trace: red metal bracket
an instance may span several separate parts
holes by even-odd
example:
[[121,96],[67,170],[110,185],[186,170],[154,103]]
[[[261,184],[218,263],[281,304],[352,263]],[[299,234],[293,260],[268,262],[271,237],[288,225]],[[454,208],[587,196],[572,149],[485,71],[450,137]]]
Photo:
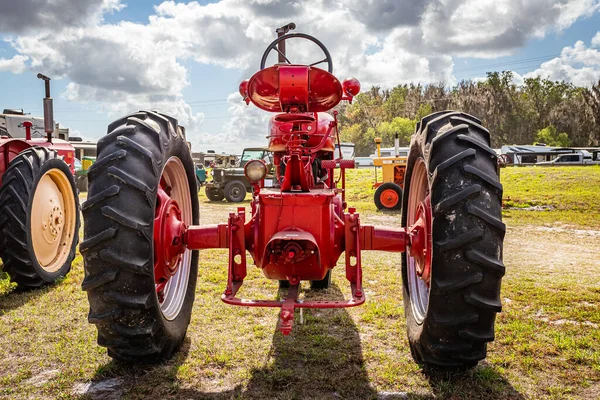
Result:
[[344,308],[357,306],[365,303],[365,296],[362,287],[362,273],[361,250],[375,250],[395,252],[405,252],[410,239],[409,235],[405,229],[401,228],[378,227],[369,225],[361,226],[360,217],[354,208],[350,208],[348,213],[343,213],[343,238],[340,244],[344,248],[346,265],[346,277],[350,282],[352,298],[348,300],[304,301],[298,299],[299,293],[299,288],[297,284],[290,287],[284,300],[250,300],[236,297],[246,275],[246,241],[252,234],[245,225],[245,209],[241,206],[236,213],[230,213],[227,224],[199,226],[192,226],[187,229],[184,235],[184,242],[188,249],[229,248],[229,257],[227,285],[222,297],[222,301],[230,305],[256,307],[276,307],[281,309],[279,330],[285,335],[290,333],[293,327],[295,308]]
[[245,224],[245,207],[238,207],[237,213],[230,213],[228,222],[229,250],[229,259],[228,280],[225,294],[232,294],[234,291],[234,286],[237,286],[236,292],[242,284],[247,274],[246,269],[246,259],[245,236],[244,224]]
[[[351,283],[352,300],[324,301],[298,301],[299,288],[297,284],[290,286],[285,300],[251,300],[236,297],[246,275],[245,240],[244,228],[245,216],[244,208],[238,208],[238,214],[230,213],[227,232],[229,247],[229,265],[227,286],[221,298],[226,304],[238,306],[261,307],[276,307],[281,308],[279,329],[286,336],[292,331],[295,308],[344,308],[357,306],[364,303],[365,297],[362,288],[362,274],[360,254],[361,232],[359,222],[359,215],[352,210],[352,214],[345,214],[346,224],[346,264],[347,276]],[[188,247],[192,244],[216,244],[220,226],[216,227],[194,227],[188,230]],[[202,233],[211,234],[212,239],[201,240],[198,236]]]
[[255,307],[274,307],[281,308],[279,329],[285,336],[292,332],[295,310],[297,308],[345,308],[358,306],[364,303],[365,299],[364,295],[358,297],[355,284],[351,284],[352,296],[352,300],[324,301],[298,301],[299,285],[291,285],[289,289],[285,300],[252,300],[239,298],[235,297],[243,282],[234,282],[232,294],[225,292],[222,296],[222,301],[228,305]]
[[351,282],[353,298],[363,298],[362,283],[361,251],[360,242],[360,225],[359,214],[357,213],[355,208],[349,208],[349,213],[344,214],[345,224],[345,249],[346,271],[346,278]]

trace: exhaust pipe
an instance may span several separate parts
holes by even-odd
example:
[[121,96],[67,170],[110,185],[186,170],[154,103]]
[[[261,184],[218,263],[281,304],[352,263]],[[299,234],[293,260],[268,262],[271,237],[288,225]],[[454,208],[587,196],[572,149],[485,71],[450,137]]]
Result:
[[395,134],[395,157],[399,157],[399,135],[397,131]]
[[43,99],[44,117],[44,129],[47,135],[48,142],[52,143],[52,134],[54,130],[53,107],[53,100],[50,96],[50,78],[40,73],[38,73],[37,77],[45,81],[45,98]]

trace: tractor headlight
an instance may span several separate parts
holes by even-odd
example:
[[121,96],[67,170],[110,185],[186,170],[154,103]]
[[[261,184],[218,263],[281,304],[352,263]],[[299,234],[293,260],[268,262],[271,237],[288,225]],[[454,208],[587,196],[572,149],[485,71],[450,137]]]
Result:
[[267,167],[265,163],[261,160],[252,160],[245,164],[244,173],[250,182],[257,182],[261,180],[266,176],[267,172]]

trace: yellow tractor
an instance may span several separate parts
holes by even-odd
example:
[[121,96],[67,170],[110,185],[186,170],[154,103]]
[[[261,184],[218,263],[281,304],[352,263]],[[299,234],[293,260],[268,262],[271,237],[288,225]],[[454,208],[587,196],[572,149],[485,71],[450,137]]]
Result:
[[[381,148],[382,138],[375,138],[375,142],[377,147],[377,157],[373,158],[375,173],[375,182],[373,186],[376,190],[374,196],[374,200],[376,207],[380,210],[400,210],[402,203],[402,197],[404,186],[404,179],[407,163],[407,156],[400,156],[398,135],[396,135],[395,142],[395,146],[393,154],[382,156],[382,150]],[[377,167],[382,168],[382,181],[378,181]]]

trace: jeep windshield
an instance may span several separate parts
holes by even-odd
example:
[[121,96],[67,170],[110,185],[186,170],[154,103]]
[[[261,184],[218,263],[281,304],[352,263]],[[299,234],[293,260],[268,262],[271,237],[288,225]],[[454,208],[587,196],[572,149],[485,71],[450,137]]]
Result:
[[245,150],[240,161],[240,166],[244,166],[248,161],[257,159],[259,160],[263,159],[264,151],[265,150]]

